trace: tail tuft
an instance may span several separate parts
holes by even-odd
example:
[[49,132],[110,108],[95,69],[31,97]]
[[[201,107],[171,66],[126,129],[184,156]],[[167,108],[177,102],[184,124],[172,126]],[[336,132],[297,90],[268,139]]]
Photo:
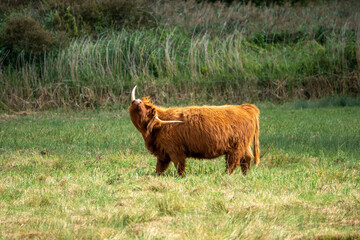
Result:
[[259,124],[259,115],[257,115],[256,118],[254,139],[254,147],[253,151],[254,159],[254,164],[257,165],[258,165],[260,161],[260,157],[259,140],[259,133],[260,129]]

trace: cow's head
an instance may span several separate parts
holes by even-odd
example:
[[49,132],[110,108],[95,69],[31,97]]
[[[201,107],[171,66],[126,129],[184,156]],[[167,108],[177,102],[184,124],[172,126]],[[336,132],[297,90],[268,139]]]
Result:
[[154,128],[159,128],[163,125],[171,124],[176,123],[182,123],[182,121],[165,121],[161,120],[158,116],[157,109],[150,101],[149,97],[142,98],[141,100],[135,98],[135,94],[136,86],[132,89],[131,98],[131,103],[129,107],[129,111],[131,119],[134,125],[141,133],[144,136],[152,132]]

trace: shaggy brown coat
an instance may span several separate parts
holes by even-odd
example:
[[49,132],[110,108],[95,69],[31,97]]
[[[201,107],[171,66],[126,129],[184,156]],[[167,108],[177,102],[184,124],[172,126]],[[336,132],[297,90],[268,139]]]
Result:
[[[249,168],[252,157],[256,166],[259,162],[259,109],[255,106],[251,104],[216,106],[200,106],[165,108],[156,106],[152,104],[149,98],[133,100],[129,107],[130,116],[133,123],[142,135],[147,149],[157,157],[156,171],[158,175],[162,174],[168,167],[171,160],[178,171],[178,175],[184,175],[186,163],[185,160],[188,157],[209,159],[218,157],[222,155],[226,155],[226,170],[230,175],[240,164],[243,173],[245,174]],[[253,155],[251,152],[251,144],[254,140],[254,144]],[[170,122],[175,120],[180,122]]]

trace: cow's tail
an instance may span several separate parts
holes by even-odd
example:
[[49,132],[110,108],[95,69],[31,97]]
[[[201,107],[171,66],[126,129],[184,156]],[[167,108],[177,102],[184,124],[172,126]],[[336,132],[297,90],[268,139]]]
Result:
[[260,157],[259,142],[259,129],[260,131],[259,122],[259,115],[256,115],[255,120],[255,126],[254,143],[253,149],[254,163],[256,165],[258,165],[260,161]]

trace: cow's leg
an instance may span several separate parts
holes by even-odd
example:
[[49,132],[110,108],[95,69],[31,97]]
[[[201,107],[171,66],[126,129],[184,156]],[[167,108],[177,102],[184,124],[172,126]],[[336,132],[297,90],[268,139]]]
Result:
[[162,159],[158,158],[157,160],[156,167],[156,172],[158,176],[162,174],[168,167],[170,163],[170,158],[168,157],[164,158],[166,159]]
[[185,173],[186,161],[185,162],[186,158],[185,155],[181,154],[174,154],[170,155],[171,160],[176,168],[180,176],[184,176]]
[[240,161],[241,157],[245,154],[244,151],[239,150],[241,149],[237,149],[227,153],[225,159],[226,157],[226,172],[229,172],[227,173],[232,174],[233,172],[237,167],[240,163]]
[[247,171],[250,167],[250,165],[252,157],[251,151],[250,153],[248,150],[244,153],[246,154],[241,158],[240,163],[241,168],[244,175],[248,174],[247,173]]

